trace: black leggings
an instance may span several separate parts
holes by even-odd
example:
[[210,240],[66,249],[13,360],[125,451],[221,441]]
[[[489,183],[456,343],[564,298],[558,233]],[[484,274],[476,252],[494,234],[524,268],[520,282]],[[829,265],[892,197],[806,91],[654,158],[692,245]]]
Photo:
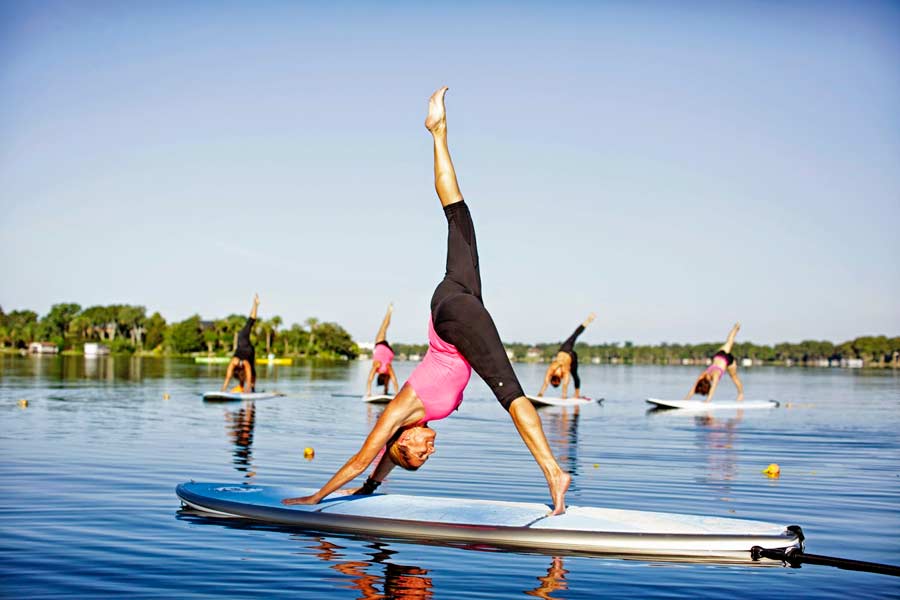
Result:
[[435,290],[431,302],[431,312],[434,329],[443,340],[455,346],[470,365],[487,384],[503,407],[508,411],[513,400],[524,395],[493,321],[482,301],[480,273],[474,227],[469,210],[464,200],[444,207],[448,223],[448,244],[446,274]]
[[573,333],[559,348],[558,352],[567,352],[571,357],[571,364],[570,373],[576,389],[580,389],[580,378],[577,371],[577,354],[574,350],[574,345],[577,338],[585,329],[584,325],[580,325]]
[[254,384],[256,381],[255,358],[255,350],[250,339],[250,333],[256,320],[250,316],[242,329],[238,332],[237,345],[234,356],[242,360],[248,361],[251,366],[251,372]]

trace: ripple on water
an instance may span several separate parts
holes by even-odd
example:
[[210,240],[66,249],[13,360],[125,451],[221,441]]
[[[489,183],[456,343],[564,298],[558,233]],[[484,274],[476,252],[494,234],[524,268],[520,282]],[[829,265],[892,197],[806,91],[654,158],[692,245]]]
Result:
[[[3,413],[0,472],[8,484],[0,510],[3,594],[12,597],[104,596],[171,597],[271,596],[347,598],[405,597],[466,598],[723,597],[887,597],[900,595],[896,579],[813,566],[796,570],[487,551],[310,533],[197,517],[180,512],[173,486],[187,479],[310,485],[321,484],[357,449],[380,409],[330,394],[362,389],[368,365],[355,363],[323,368],[304,365],[262,373],[262,384],[288,392],[288,397],[248,404],[203,404],[199,394],[220,384],[221,369],[181,361],[107,362],[92,371],[54,359],[36,365],[19,357],[0,357],[0,409]],[[744,376],[748,391],[792,402],[792,408],[701,416],[648,414],[643,399],[649,395],[679,395],[691,369],[584,365],[586,393],[608,399],[575,412],[553,409],[539,412],[551,446],[573,479],[568,500],[574,504],[732,516],[802,524],[812,552],[894,563],[900,555],[899,378],[891,374],[861,376],[841,370],[751,369]],[[474,382],[458,415],[436,424],[439,451],[418,474],[395,473],[383,487],[387,492],[549,502],[544,479],[504,413],[480,382]],[[543,372],[538,365],[518,365],[525,387],[537,387]],[[782,478],[771,480],[760,472],[770,461],[781,464]],[[302,458],[307,445],[317,450],[313,461]],[[30,401],[26,410],[16,405],[23,396]]]

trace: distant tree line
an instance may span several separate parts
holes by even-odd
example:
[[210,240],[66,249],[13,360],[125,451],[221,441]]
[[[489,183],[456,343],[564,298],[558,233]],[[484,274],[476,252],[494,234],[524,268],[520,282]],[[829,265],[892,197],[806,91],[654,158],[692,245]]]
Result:
[[[207,322],[197,315],[169,324],[158,311],[147,317],[145,307],[121,304],[83,308],[75,303],[54,304],[43,318],[32,310],[16,310],[6,314],[0,307],[0,348],[26,349],[31,342],[52,342],[61,350],[79,350],[86,341],[106,344],[115,353],[187,354],[200,352],[223,355],[230,354],[236,345],[237,334],[246,321],[246,315],[235,314]],[[814,364],[824,361],[859,359],[869,366],[900,366],[900,337],[864,336],[838,344],[827,341],[808,340],[797,343],[785,342],[773,345],[758,345],[751,342],[736,343],[732,353],[739,359],[748,357],[756,363],[781,363]],[[310,318],[303,323],[284,327],[280,316],[257,321],[254,333],[257,354],[274,353],[283,356],[331,358],[356,358],[359,349],[347,331],[338,324]],[[580,362],[639,364],[666,364],[701,363],[713,355],[721,343],[637,345],[627,341],[594,345],[576,344]],[[560,342],[534,344],[510,343],[505,346],[517,361],[547,361],[553,359]],[[427,344],[393,343],[394,351],[403,356],[425,355]]]
[[[797,343],[785,342],[773,345],[760,345],[750,342],[736,343],[732,351],[737,359],[750,358],[756,363],[785,364],[816,364],[822,361],[837,361],[860,358],[868,366],[900,366],[900,337],[864,336],[838,344],[827,341],[808,340]],[[716,352],[721,345],[721,341],[693,344],[682,344],[636,345],[629,341],[622,343],[610,343],[594,345],[579,343],[575,347],[580,363],[590,362],[636,364],[664,364],[703,363]],[[547,362],[555,356],[561,342],[533,344],[513,343],[505,344],[507,351],[512,353],[513,360]],[[392,343],[395,352],[408,356],[417,354],[424,355],[428,345]]]
[[[225,355],[233,351],[236,345],[238,332],[246,322],[246,315],[233,314],[221,319],[205,321],[197,314],[179,322],[168,323],[158,311],[147,317],[145,307],[120,304],[83,308],[75,303],[54,304],[48,313],[41,318],[32,310],[17,310],[6,313],[0,307],[0,348],[26,349],[31,342],[51,342],[61,350],[80,350],[85,342],[100,342],[116,353],[186,354],[200,352]],[[254,329],[257,354],[275,353],[284,356],[328,358],[356,358],[359,349],[347,331],[337,323],[322,322],[314,318],[307,319],[303,326],[295,324],[283,329],[283,321],[279,316],[258,320]]]

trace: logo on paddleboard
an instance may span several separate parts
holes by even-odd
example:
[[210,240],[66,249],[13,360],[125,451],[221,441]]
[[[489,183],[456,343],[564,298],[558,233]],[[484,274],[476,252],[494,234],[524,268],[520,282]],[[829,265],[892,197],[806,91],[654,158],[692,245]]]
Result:
[[262,488],[254,487],[232,486],[228,486],[222,487],[215,488],[215,492],[237,493],[258,492],[262,491]]

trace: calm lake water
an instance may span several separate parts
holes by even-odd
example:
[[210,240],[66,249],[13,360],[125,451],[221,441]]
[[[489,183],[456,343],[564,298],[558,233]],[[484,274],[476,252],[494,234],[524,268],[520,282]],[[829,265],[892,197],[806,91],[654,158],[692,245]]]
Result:
[[[204,404],[199,393],[219,387],[224,368],[185,360],[0,357],[0,473],[7,486],[0,503],[0,596],[38,598],[63,596],[194,597],[281,596],[296,598],[580,598],[612,597],[873,598],[900,596],[900,578],[807,565],[799,569],[676,563],[476,550],[307,533],[203,518],[181,513],[174,486],[186,479],[319,486],[356,450],[379,412],[377,408],[331,394],[362,391],[369,363],[319,363],[260,370],[260,388],[285,392],[286,397],[249,404]],[[801,525],[808,539],[807,552],[886,563],[900,564],[900,377],[897,373],[763,367],[742,370],[748,399],[778,399],[783,405],[775,410],[715,413],[715,417],[648,412],[644,397],[681,397],[697,373],[697,368],[583,365],[584,394],[606,400],[579,410],[548,409],[539,411],[555,454],[574,478],[567,500],[571,504],[729,516]],[[505,414],[476,375],[458,414],[435,424],[438,451],[419,473],[395,473],[382,488],[384,492],[548,502],[545,482]],[[516,365],[525,386],[536,391],[544,370],[540,365]],[[760,472],[772,461],[781,465],[782,477],[771,480]],[[717,398],[734,397],[733,385],[724,381]],[[401,382],[415,365],[401,362],[396,366]],[[307,446],[316,449],[313,461],[302,458]]]

